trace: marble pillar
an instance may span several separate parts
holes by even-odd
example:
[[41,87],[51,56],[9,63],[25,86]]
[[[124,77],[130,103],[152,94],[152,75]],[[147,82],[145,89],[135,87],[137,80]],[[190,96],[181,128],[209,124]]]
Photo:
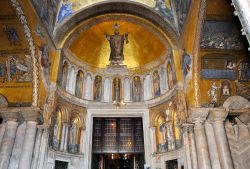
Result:
[[68,139],[69,129],[69,125],[67,124],[65,124],[65,133],[64,142],[63,151],[67,152],[68,146]]
[[217,149],[216,140],[215,142],[215,137],[212,124],[209,122],[205,122],[205,127],[207,138],[209,150],[210,155],[211,163],[213,169],[221,169],[220,164],[219,157]]
[[201,169],[212,169],[210,160],[208,147],[207,140],[204,123],[207,117],[208,113],[208,109],[206,108],[193,108],[189,110],[190,112],[190,118],[191,120],[194,124],[194,132],[195,140],[197,151],[198,168]]
[[44,163],[47,150],[48,146],[48,137],[49,135],[48,130],[49,126],[48,125],[44,125],[43,130],[42,136],[41,139],[40,147],[39,151],[39,155],[37,164],[37,168],[35,169],[44,169]]
[[20,159],[22,151],[23,144],[25,132],[26,126],[26,122],[22,123],[22,124],[18,126],[16,134],[15,141],[13,148],[12,153],[9,164],[8,169],[18,169]]
[[82,154],[84,154],[84,149],[85,141],[84,140],[85,136],[85,132],[82,128],[81,130],[80,143],[79,153]]
[[62,131],[61,138],[60,146],[59,150],[62,151],[63,151],[65,138],[65,135],[66,123],[63,123],[62,127]]
[[41,140],[43,129],[41,126],[37,126],[37,131],[35,144],[34,151],[34,156],[33,156],[31,168],[34,169],[38,168],[37,167],[39,154],[40,153],[39,149],[40,151]]
[[192,169],[191,158],[190,146],[188,132],[189,125],[187,124],[183,124],[183,136],[185,149],[186,163],[187,169]]
[[29,169],[31,168],[31,164],[33,151],[35,140],[36,133],[37,127],[36,128],[37,122],[33,121],[27,121],[26,131],[23,145],[22,149],[22,153],[19,164],[19,169]]
[[198,169],[198,163],[197,158],[196,145],[194,135],[194,125],[192,124],[191,123],[188,129],[189,129],[189,133],[190,149],[191,155],[192,169]]
[[156,128],[158,127],[152,127],[150,128],[151,136],[151,144],[152,142],[151,151],[152,153],[156,153],[157,152],[157,148],[156,133]]
[[3,169],[7,169],[9,164],[10,157],[12,152],[12,149],[14,144],[16,133],[17,128],[18,124],[15,120],[10,120],[6,122],[6,126],[2,142],[0,149],[0,168]]
[[0,147],[2,142],[2,141],[5,130],[6,124],[4,121],[0,126]]
[[214,130],[215,138],[219,156],[219,158],[221,166],[222,169],[234,169],[231,154],[229,147],[229,143],[228,142],[225,128],[224,123],[225,118],[227,117],[228,113],[226,110],[218,108],[215,108],[210,111],[211,118],[213,122],[212,122]]

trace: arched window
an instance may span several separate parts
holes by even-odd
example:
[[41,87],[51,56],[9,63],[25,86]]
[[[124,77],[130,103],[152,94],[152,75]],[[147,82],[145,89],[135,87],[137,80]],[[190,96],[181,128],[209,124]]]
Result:
[[66,90],[67,81],[68,73],[68,69],[69,67],[67,62],[64,62],[62,69],[62,78],[61,85],[62,89]]
[[82,98],[83,97],[83,93],[84,81],[84,75],[83,71],[79,70],[81,71],[78,71],[76,79],[76,85],[75,96],[79,98]]
[[132,90],[133,96],[133,101],[134,101],[136,102],[141,101],[142,92],[142,88],[141,81],[139,76],[135,76],[133,79],[133,86]]
[[102,97],[102,77],[101,76],[97,76],[95,77],[94,86],[94,100],[97,101],[101,101]]

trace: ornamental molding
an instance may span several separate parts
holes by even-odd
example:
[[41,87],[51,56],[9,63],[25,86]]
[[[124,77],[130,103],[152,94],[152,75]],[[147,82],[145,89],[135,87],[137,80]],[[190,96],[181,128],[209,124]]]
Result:
[[11,0],[12,7],[16,10],[16,13],[19,19],[19,20],[23,26],[24,30],[23,29],[24,34],[29,46],[29,50],[30,56],[32,60],[33,75],[32,76],[32,106],[34,107],[38,106],[38,102],[39,86],[39,58],[35,53],[36,49],[35,48],[34,40],[33,40],[30,27],[29,27],[27,19],[19,2],[17,1],[19,0]]

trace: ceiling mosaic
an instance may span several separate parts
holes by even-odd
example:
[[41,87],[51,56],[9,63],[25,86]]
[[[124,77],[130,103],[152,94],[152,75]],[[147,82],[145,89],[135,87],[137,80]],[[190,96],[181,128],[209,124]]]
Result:
[[[51,35],[53,34],[53,30],[58,25],[71,18],[75,14],[91,6],[103,3],[110,2],[115,2],[117,1],[105,0],[31,0],[38,14],[48,29]],[[124,2],[128,2],[142,5],[151,8],[157,12],[164,18],[172,23],[175,28],[181,33],[182,28],[187,16],[191,2],[191,0],[124,0]]]
[[[63,0],[63,1],[60,5],[59,11],[57,19],[57,22],[61,22],[68,17],[79,10],[98,3],[109,2],[108,0]],[[157,0],[159,1],[151,0],[128,0],[132,2],[137,2],[145,5],[149,7],[157,7],[157,5],[161,8],[165,8],[166,11],[163,11],[167,14],[165,15],[170,15],[166,13],[169,12],[170,12],[171,8],[170,0]]]

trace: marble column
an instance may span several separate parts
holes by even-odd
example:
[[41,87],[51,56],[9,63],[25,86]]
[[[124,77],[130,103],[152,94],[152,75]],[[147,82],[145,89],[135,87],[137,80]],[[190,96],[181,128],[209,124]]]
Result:
[[215,137],[212,124],[209,122],[205,122],[205,127],[207,138],[209,150],[210,155],[211,163],[213,169],[221,169],[220,164],[219,157],[217,149],[216,140],[215,142]]
[[18,126],[16,134],[15,141],[13,148],[12,153],[9,164],[8,169],[18,169],[20,159],[22,151],[23,144],[25,132],[26,126],[26,122],[22,123],[22,124]]
[[196,150],[196,145],[194,135],[194,125],[192,124],[190,124],[189,129],[189,135],[190,145],[191,159],[192,165],[192,169],[198,169],[197,155]]
[[64,143],[65,139],[65,135],[66,123],[63,123],[62,130],[61,139],[60,146],[59,150],[62,151],[63,151],[64,146],[65,142]]
[[65,133],[64,142],[63,151],[67,152],[68,146],[68,137],[69,129],[69,125],[67,124],[65,124]]
[[36,133],[37,127],[36,128],[37,122],[33,121],[27,121],[26,131],[23,145],[21,159],[20,157],[19,169],[29,169],[31,168],[31,164],[33,151],[35,140]]
[[12,120],[6,122],[6,126],[2,142],[0,149],[0,168],[3,169],[7,169],[9,164],[10,157],[12,152],[12,149],[14,144],[16,133],[17,128],[18,124],[15,120],[10,121]]
[[81,130],[80,143],[79,153],[82,154],[84,154],[84,145],[85,143],[84,138],[85,132],[82,128]]
[[0,126],[0,147],[2,142],[2,141],[5,130],[6,124],[4,121]]
[[217,108],[210,110],[210,114],[213,121],[212,123],[213,125],[216,143],[218,150],[219,158],[221,166],[222,169],[234,169],[234,168],[230,151],[228,142],[225,128],[224,123],[225,118],[227,117],[228,113],[226,110],[218,108],[216,109]]
[[208,113],[208,109],[204,108],[194,108],[190,110],[192,122],[194,123],[194,130],[195,140],[197,151],[198,168],[201,169],[210,169],[212,168],[211,165],[209,154],[208,146],[206,136],[204,123],[207,117]]
[[35,144],[34,151],[34,156],[33,156],[31,168],[34,169],[38,168],[37,167],[39,154],[40,153],[39,149],[40,151],[41,140],[43,129],[41,126],[37,126],[37,131]]
[[48,145],[48,137],[49,135],[48,130],[49,126],[48,125],[44,125],[44,127],[42,128],[44,128],[41,139],[40,147],[39,151],[39,155],[38,159],[37,168],[35,169],[44,169],[44,165],[45,157]]
[[187,124],[183,124],[183,132],[184,144],[185,148],[186,162],[187,169],[192,169],[191,158],[190,146],[188,132],[189,125]]
[[151,151],[152,153],[156,153],[157,152],[157,148],[156,133],[156,128],[158,127],[152,127],[150,128],[151,136],[151,144],[152,142]]

